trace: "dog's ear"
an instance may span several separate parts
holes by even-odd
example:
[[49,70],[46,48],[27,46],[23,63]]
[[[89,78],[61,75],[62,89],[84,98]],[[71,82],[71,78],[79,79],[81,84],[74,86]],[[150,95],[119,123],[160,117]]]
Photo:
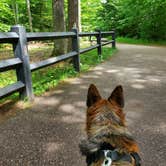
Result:
[[99,92],[94,84],[91,84],[89,87],[87,96],[87,100],[86,104],[87,102],[87,107],[89,107],[101,99],[101,97],[99,93]]
[[111,95],[108,99],[110,102],[113,101],[120,107],[123,108],[124,106],[124,100],[123,89],[121,85],[120,85],[116,87],[113,91]]

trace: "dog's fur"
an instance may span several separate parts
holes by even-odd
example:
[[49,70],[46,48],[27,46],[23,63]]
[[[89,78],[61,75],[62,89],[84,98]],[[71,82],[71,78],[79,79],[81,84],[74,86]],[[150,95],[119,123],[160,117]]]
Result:
[[[87,120],[86,125],[87,139],[82,141],[80,145],[80,148],[83,155],[87,156],[96,152],[100,150],[101,146],[105,143],[109,150],[109,145],[115,149],[120,153],[125,153],[129,154],[134,152],[138,153],[138,146],[137,144],[126,127],[125,122],[125,115],[123,111],[124,103],[123,91],[122,86],[117,86],[107,100],[102,98],[99,93],[95,85],[91,84],[88,90],[87,101]],[[135,166],[135,161],[133,157],[132,159],[132,163],[125,161],[117,161],[112,163],[112,166]],[[101,166],[104,160],[104,155],[103,157],[99,157],[99,159],[93,162],[90,166]]]

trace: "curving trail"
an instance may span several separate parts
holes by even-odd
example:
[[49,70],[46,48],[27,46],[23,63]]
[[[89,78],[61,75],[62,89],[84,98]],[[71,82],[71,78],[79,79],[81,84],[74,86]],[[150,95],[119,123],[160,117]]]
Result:
[[92,70],[82,75],[78,78],[69,80],[66,82],[59,85],[54,91],[47,93],[43,96],[37,98],[32,108],[19,114],[13,118],[8,119],[4,123],[0,124],[0,165],[5,166],[85,166],[84,158],[79,153],[78,144],[80,140],[84,135],[85,112],[86,108],[85,104],[88,87],[90,83],[95,83],[104,97],[108,97],[111,92],[116,85],[119,84],[123,85],[125,94],[125,111],[127,115],[127,119],[130,130],[136,138],[140,146],[143,163],[144,166],[165,166],[166,164],[165,156],[166,152],[166,47],[154,47],[118,44],[117,46],[120,51],[108,61],[103,63]]

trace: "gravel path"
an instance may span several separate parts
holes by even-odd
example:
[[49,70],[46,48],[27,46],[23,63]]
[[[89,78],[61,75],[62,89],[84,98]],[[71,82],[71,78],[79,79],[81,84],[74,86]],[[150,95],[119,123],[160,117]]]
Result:
[[125,94],[125,110],[127,117],[128,125],[130,130],[139,142],[141,152],[140,152],[144,166],[166,166],[166,47],[137,46],[133,45],[124,45],[122,44],[117,46],[120,51],[108,61],[96,67],[91,71],[85,74],[83,74],[78,78],[69,80],[68,82],[61,84],[53,91],[42,97],[38,97],[31,109],[23,112],[14,117],[7,120],[0,125],[0,166],[85,166],[85,160],[79,153],[78,144],[80,140],[84,135],[85,112],[86,108],[85,103],[88,87],[90,83],[95,83],[104,97],[108,97],[111,92],[116,85],[119,84],[123,85]]

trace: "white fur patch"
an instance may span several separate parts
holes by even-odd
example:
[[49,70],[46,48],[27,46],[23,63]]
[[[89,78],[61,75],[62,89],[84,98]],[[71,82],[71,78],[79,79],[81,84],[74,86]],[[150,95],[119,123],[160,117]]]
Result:
[[111,150],[104,150],[105,159],[104,160],[102,166],[111,166],[112,162],[112,160],[109,156],[108,158],[107,155],[110,151]]

